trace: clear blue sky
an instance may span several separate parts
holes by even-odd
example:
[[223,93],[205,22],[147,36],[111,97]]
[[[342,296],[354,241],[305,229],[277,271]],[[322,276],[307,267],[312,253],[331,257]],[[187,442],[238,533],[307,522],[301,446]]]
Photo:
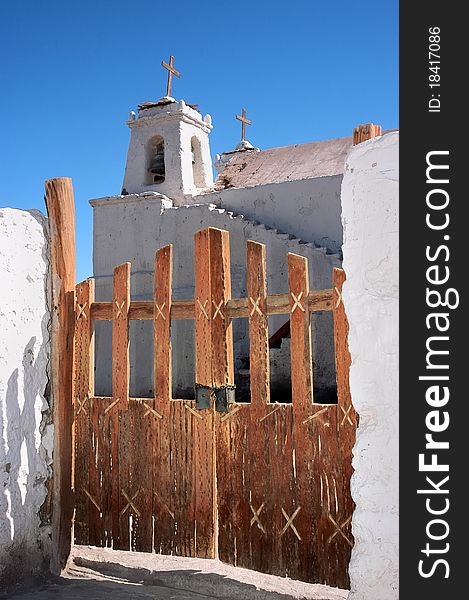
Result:
[[398,127],[398,0],[274,1],[189,1],[60,0],[2,1],[0,7],[0,107],[2,118],[0,150],[0,205],[45,210],[43,200],[43,180],[60,176],[71,176],[74,182],[77,222],[78,281],[92,274],[92,212],[88,199],[120,193],[130,133],[124,122],[139,102],[157,99],[165,94],[166,73],[159,64],[172,53],[183,78],[175,81],[173,96],[199,105],[202,112],[212,114],[214,127],[211,137],[212,155],[233,148],[239,139],[240,125],[233,117],[245,105],[254,123],[248,130],[248,139],[260,149],[349,135],[356,124],[372,121],[386,128]]

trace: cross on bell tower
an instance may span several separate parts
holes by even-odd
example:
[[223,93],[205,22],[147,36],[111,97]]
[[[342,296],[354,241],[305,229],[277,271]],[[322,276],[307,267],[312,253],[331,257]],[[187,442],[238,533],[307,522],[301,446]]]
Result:
[[242,115],[236,115],[236,119],[242,122],[242,135],[241,140],[244,141],[246,140],[246,125],[252,125],[252,121],[246,118],[246,109],[242,107]]
[[167,89],[166,96],[169,97],[171,96],[172,80],[172,76],[174,75],[180,79],[181,73],[174,68],[174,57],[171,54],[169,64],[164,61],[161,63],[164,68],[168,70]]

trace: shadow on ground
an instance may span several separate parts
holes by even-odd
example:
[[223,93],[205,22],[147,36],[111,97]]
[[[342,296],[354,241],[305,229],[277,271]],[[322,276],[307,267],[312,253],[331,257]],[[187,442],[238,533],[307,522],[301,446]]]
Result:
[[55,578],[29,591],[2,597],[17,600],[47,600],[62,599],[73,600],[85,598],[91,600],[125,600],[143,600],[151,598],[155,600],[202,600],[206,599],[241,600],[293,600],[294,596],[256,589],[254,585],[243,583],[215,573],[205,573],[195,570],[158,571],[154,572],[144,568],[129,568],[116,563],[103,563],[77,557],[74,566],[68,569],[67,577]]

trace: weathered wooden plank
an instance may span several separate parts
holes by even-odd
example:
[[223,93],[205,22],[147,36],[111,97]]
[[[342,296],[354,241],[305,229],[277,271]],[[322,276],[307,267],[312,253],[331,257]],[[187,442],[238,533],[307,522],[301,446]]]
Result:
[[319,492],[317,476],[318,438],[306,436],[307,420],[313,411],[313,384],[310,315],[306,300],[309,292],[308,263],[306,258],[288,253],[288,265],[291,313],[290,321],[291,341],[291,364],[293,423],[293,440],[295,487],[289,502],[289,507],[284,509],[289,518],[295,513],[294,524],[297,532],[288,524],[288,520],[284,513],[284,525],[287,529],[284,535],[298,546],[299,560],[290,567],[293,577],[315,582],[319,572],[319,559],[315,542],[317,527],[315,520],[319,509]]
[[113,397],[117,405],[120,410],[126,410],[128,406],[129,390],[130,363],[129,358],[129,318],[130,296],[130,270],[131,266],[128,262],[114,268],[113,313],[112,346],[112,387]]
[[110,487],[106,488],[111,490],[111,511],[112,548],[120,548],[120,524],[119,509],[120,503],[119,458],[119,431],[120,419],[119,410],[113,406],[115,401],[112,398],[105,408],[105,426],[107,431],[109,431],[110,469],[109,475],[110,479]]
[[211,297],[210,298],[211,279],[210,260],[211,262],[210,245],[210,238],[209,229],[204,229],[195,233],[194,238],[195,289],[195,355],[196,385],[212,387],[212,338],[211,334],[212,324]]
[[281,533],[286,522],[281,509],[290,511],[290,504],[295,501],[295,485],[292,443],[293,418],[291,405],[267,404],[231,405],[228,414],[216,414],[216,440],[218,503],[218,531],[219,557],[223,562],[268,573],[284,576],[293,572],[301,560],[302,549],[292,531]]
[[[332,310],[333,304],[333,289],[311,291],[308,296],[308,304],[311,312],[317,311]],[[172,300],[171,313],[171,320],[194,320],[196,316],[194,300]],[[131,301],[129,315],[129,320],[154,320],[154,301]],[[267,296],[267,315],[282,314],[288,314],[290,310],[290,294],[276,294]],[[226,309],[229,318],[249,318],[250,311],[247,298],[233,298],[228,300]],[[113,311],[112,302],[93,302],[91,315],[93,320],[111,320]]]
[[127,483],[121,478],[121,492],[124,505],[120,508],[125,527],[130,522],[129,533],[129,539],[130,549],[136,551],[151,552],[153,547],[152,499],[153,489],[153,454],[155,426],[155,416],[151,410],[152,406],[152,400],[140,401],[142,402],[130,402],[128,410],[123,417],[122,423],[127,430],[125,448],[121,447],[121,451],[125,451],[127,456],[124,462],[128,467]]
[[333,273],[334,297],[334,308],[333,312],[334,326],[334,341],[338,402],[346,411],[351,404],[351,399],[349,377],[351,358],[348,346],[348,336],[349,328],[342,298],[342,292],[343,284],[346,280],[345,271],[338,268],[334,268]]
[[[101,490],[97,459],[98,446],[97,415],[93,405],[92,399],[94,391],[94,330],[92,321],[90,317],[90,308],[94,299],[94,279],[89,279],[76,286],[76,312],[75,339],[80,341],[80,349],[76,359],[75,382],[76,387],[75,398],[75,414],[79,416],[77,420],[76,453],[88,452],[87,463],[83,473],[75,472],[78,478],[84,478],[82,484],[76,487],[78,509],[80,495],[84,495],[87,508],[88,530],[88,544],[96,546],[100,546],[102,542]],[[81,428],[83,417],[86,417],[85,429]],[[76,463],[78,470],[82,470],[79,459]]]
[[101,398],[91,397],[90,402],[90,431],[91,435],[89,475],[90,525],[89,544],[103,547],[111,545],[112,535],[110,502],[111,490],[110,466],[109,436],[104,423],[104,410],[105,404]]
[[118,416],[117,444],[118,468],[118,483],[116,499],[118,506],[118,537],[114,541],[113,548],[120,550],[130,550],[130,533],[131,519],[135,513],[133,508],[137,500],[134,496],[139,493],[139,490],[135,490],[132,484],[131,477],[131,471],[132,455],[134,451],[133,437],[134,433],[133,415],[133,411],[129,405],[126,410],[119,409],[119,403],[109,411]]
[[154,379],[155,399],[153,409],[146,416],[151,417],[154,430],[153,446],[154,450],[152,458],[154,487],[152,491],[152,509],[155,520],[154,545],[157,551],[167,554],[172,553],[174,546],[174,535],[175,527],[172,491],[174,487],[171,470],[171,400],[172,396],[171,335],[170,327],[171,321],[172,271],[172,245],[159,249],[155,257],[154,294]]
[[310,312],[306,301],[309,292],[308,265],[307,258],[290,253],[288,253],[288,268],[290,295],[290,302],[291,360],[292,402],[296,413],[308,411],[313,400],[312,396],[313,386]]
[[124,517],[121,513],[126,502],[122,494],[122,487],[128,487],[128,472],[127,457],[124,450],[126,443],[126,433],[124,423],[124,414],[128,407],[130,366],[129,355],[129,320],[128,316],[130,303],[130,263],[124,263],[114,269],[113,312],[112,351],[112,400],[105,408],[110,432],[111,476],[113,547],[119,549],[129,549],[130,545],[128,528],[125,523]]
[[163,554],[172,554],[174,550],[175,524],[175,511],[174,507],[175,497],[178,492],[175,488],[174,479],[174,471],[171,446],[172,440],[173,406],[175,402],[169,402],[170,414],[159,418],[159,414],[151,413],[153,418],[154,436],[153,452],[150,457],[152,462],[153,474],[153,482],[152,495],[154,526],[153,541],[155,552]]
[[174,539],[173,554],[180,556],[195,556],[195,523],[194,516],[196,488],[198,484],[194,479],[193,466],[194,452],[193,427],[197,412],[193,402],[173,401],[171,415],[171,473],[173,484],[172,488],[173,496],[171,503],[174,514]]
[[[172,300],[171,309],[171,320],[193,320],[195,316],[194,304],[194,300]],[[131,301],[129,315],[129,320],[154,320],[154,301]],[[92,307],[92,316],[93,320],[111,320],[113,311],[111,302],[95,302]]]
[[[272,564],[269,571],[275,574],[295,578],[295,573],[298,566],[303,560],[304,549],[302,545],[304,536],[298,521],[300,513],[295,514],[300,505],[298,501],[297,490],[297,458],[295,454],[293,434],[293,413],[292,404],[286,405],[274,405],[268,416],[264,421],[265,435],[269,440],[270,452],[275,457],[272,464],[270,476],[272,483],[267,489],[273,509],[272,514]],[[291,526],[287,526],[287,519],[285,515],[292,519]],[[309,511],[309,506],[299,509]],[[297,538],[297,533],[301,536],[301,540]],[[281,444],[275,441],[281,439]]]
[[[215,558],[215,525],[217,505],[216,506],[215,455],[214,424],[214,405],[210,408],[197,411],[198,416],[186,410],[191,421],[191,436],[187,441],[192,449],[192,466],[191,473],[192,501],[194,508],[194,544],[190,555],[202,558]],[[196,408],[193,402],[191,407]]]
[[367,124],[362,124],[354,128],[353,135],[353,145],[356,145],[372,138],[382,135],[382,126],[369,123]]
[[52,571],[57,574],[64,568],[70,551],[73,512],[72,469],[73,379],[74,300],[76,277],[76,257],[74,200],[72,182],[70,178],[57,178],[45,181],[45,199],[49,220],[50,243],[51,299],[52,312],[51,327],[51,390],[54,401],[54,456],[61,458],[54,461],[54,475],[52,489],[52,532],[53,544]]
[[226,304],[231,298],[230,248],[229,243],[229,231],[209,227],[210,253],[210,299],[212,324],[211,329],[212,371],[212,387],[217,387],[234,384],[234,369],[232,324],[226,310]]
[[170,412],[169,404],[172,396],[171,333],[170,327],[171,323],[172,272],[172,245],[168,245],[157,251],[155,259],[154,292],[154,384],[155,408],[162,415],[169,416]]
[[[331,525],[331,517],[335,518],[341,501],[337,484],[337,478],[341,467],[337,436],[337,405],[321,405],[313,404],[310,410],[309,416],[300,421],[295,414],[295,450],[298,455],[297,473],[299,478],[297,487],[298,501],[306,512],[310,525],[308,534],[312,542],[303,550],[309,559],[300,561],[296,569],[297,578],[341,587],[339,570],[340,556],[336,551],[335,545],[330,543]],[[309,524],[301,519],[297,523],[304,528]]]
[[216,413],[215,418],[216,461],[217,481],[218,535],[218,554],[221,561],[236,566],[250,567],[249,554],[250,534],[250,520],[252,515],[249,505],[250,470],[246,467],[249,459],[248,436],[250,417],[248,410],[248,405],[231,405],[228,414]]
[[247,241],[247,248],[246,272],[248,301],[250,305],[249,324],[250,348],[250,380],[251,404],[268,403],[270,399],[270,363],[267,309],[266,303],[267,293],[266,264],[266,246],[252,241]]
[[94,299],[94,281],[90,279],[76,285],[75,323],[74,352],[75,362],[74,405],[75,445],[74,478],[75,504],[76,510],[74,534],[76,544],[90,544],[90,520],[92,516],[94,505],[90,506],[89,477],[92,461],[91,432],[90,420],[91,414],[90,399],[93,393],[93,377],[94,371],[92,339],[93,331],[92,322],[90,316],[90,306]]
[[350,481],[353,472],[352,463],[352,453],[355,442],[358,417],[353,405],[350,391],[349,374],[351,362],[351,358],[348,346],[348,334],[349,328],[342,297],[342,288],[346,279],[345,272],[341,269],[334,269],[333,276],[333,283],[335,296],[334,309],[334,341],[336,360],[336,373],[338,400],[337,412],[338,454],[337,462],[340,466],[336,475],[339,498],[339,508],[334,523],[329,523],[332,527],[329,538],[331,545],[334,544],[340,557],[340,567],[339,572],[340,580],[345,588],[349,585],[348,569],[353,543],[353,538],[351,528],[351,520],[354,508],[354,503],[351,496]]

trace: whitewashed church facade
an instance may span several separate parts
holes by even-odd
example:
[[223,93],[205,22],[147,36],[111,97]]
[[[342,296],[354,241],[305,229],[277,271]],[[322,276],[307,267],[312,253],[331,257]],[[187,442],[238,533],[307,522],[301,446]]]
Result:
[[[210,226],[229,230],[231,241],[232,297],[245,297],[245,243],[249,238],[267,246],[268,293],[283,293],[287,291],[287,253],[291,252],[308,257],[312,290],[331,287],[333,266],[340,266],[342,238],[340,195],[346,157],[352,146],[352,137],[263,150],[259,150],[244,140],[234,150],[215,157],[218,174],[214,182],[209,142],[212,123],[210,115],[202,116],[195,107],[167,96],[158,101],[139,105],[138,115],[131,111],[127,124],[131,132],[122,192],[118,195],[90,200],[94,213],[94,276],[96,280],[96,300],[103,301],[112,299],[113,268],[127,260],[132,263],[131,282],[132,300],[152,299],[154,255],[157,249],[169,243],[174,244],[173,295],[174,299],[191,299],[194,294],[193,234],[199,229]],[[314,313],[313,318],[313,355],[316,399],[329,398],[334,394],[335,380],[331,313]],[[131,322],[131,396],[145,397],[153,395],[153,334],[151,322]],[[194,397],[194,324],[190,320],[172,323],[173,365],[173,397]],[[110,394],[111,384],[110,362],[111,324],[99,321],[96,325],[96,394]],[[271,348],[272,400],[288,399],[289,339],[283,339],[279,348]],[[238,319],[233,322],[235,346],[236,377],[239,393],[248,388],[249,373],[247,320]],[[271,316],[269,320],[269,333],[274,334],[286,320],[287,316]]]

